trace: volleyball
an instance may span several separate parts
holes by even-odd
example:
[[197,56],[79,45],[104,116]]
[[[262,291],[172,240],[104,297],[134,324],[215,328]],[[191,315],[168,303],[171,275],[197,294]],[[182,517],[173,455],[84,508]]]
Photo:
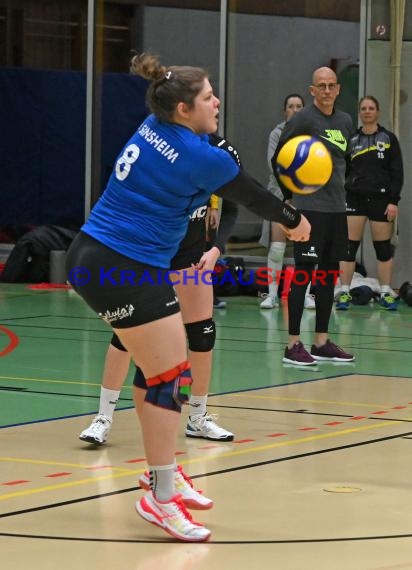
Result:
[[287,141],[282,147],[276,159],[276,166],[279,178],[285,187],[291,191],[298,194],[306,195],[314,193],[327,183],[331,177],[333,165],[331,156],[329,151],[323,143],[317,138],[307,135],[297,136]]

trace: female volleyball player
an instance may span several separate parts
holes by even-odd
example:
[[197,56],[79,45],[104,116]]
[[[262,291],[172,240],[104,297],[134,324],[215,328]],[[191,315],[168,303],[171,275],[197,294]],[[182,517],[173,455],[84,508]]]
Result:
[[[225,200],[218,232],[212,247],[206,253],[206,217],[209,205],[203,205],[191,214],[186,235],[180,245],[177,253],[170,263],[176,277],[181,276],[180,282],[175,285],[188,338],[189,354],[193,378],[189,403],[189,417],[185,432],[188,437],[197,437],[217,441],[233,441],[234,434],[218,425],[214,417],[208,414],[206,409],[212,366],[212,351],[215,340],[215,325],[213,319],[213,288],[203,279],[195,280],[196,269],[191,268],[200,262],[205,270],[213,270],[218,257],[222,254],[237,217],[237,204]],[[105,443],[112,426],[114,411],[123,385],[129,370],[130,356],[114,333],[106,355],[99,404],[99,412],[88,427],[82,431],[79,437],[82,441],[100,445]],[[240,167],[239,153],[228,141],[216,135],[209,135],[210,143],[227,151]],[[193,494],[191,487],[187,485],[179,488],[184,500],[186,492],[191,498]],[[145,388],[142,372],[139,368],[136,372]],[[136,392],[143,398],[143,391]],[[175,475],[180,479],[179,471]]]
[[166,68],[153,56],[144,54],[136,60],[136,70],[151,82],[148,92],[148,103],[153,113],[141,125],[122,150],[105,190],[79,234],[73,242],[67,256],[69,278],[73,286],[97,314],[110,324],[135,362],[139,363],[145,378],[146,390],[143,406],[136,400],[152,488],[136,504],[136,510],[145,520],[162,528],[174,537],[187,541],[203,541],[209,538],[211,531],[192,519],[175,487],[175,452],[181,406],[187,399],[191,381],[190,368],[187,358],[185,333],[178,301],[167,269],[187,228],[188,216],[214,193],[244,205],[259,215],[281,223],[292,240],[308,240],[310,227],[305,217],[267,191],[240,169],[226,152],[210,145],[207,134],[217,131],[219,100],[215,97],[206,72],[199,68],[174,66]]
[[337,310],[348,310],[351,298],[349,290],[355,268],[356,256],[364,231],[367,219],[369,221],[372,238],[377,260],[377,270],[380,287],[379,305],[384,309],[393,311],[397,309],[397,297],[391,288],[394,250],[391,240],[403,183],[403,162],[399,142],[395,134],[379,125],[379,101],[374,97],[369,95],[362,98],[359,103],[359,114],[362,125],[351,138],[349,144],[349,164],[345,187],[347,191],[346,201],[349,241],[348,255],[341,265],[341,293],[336,305]]

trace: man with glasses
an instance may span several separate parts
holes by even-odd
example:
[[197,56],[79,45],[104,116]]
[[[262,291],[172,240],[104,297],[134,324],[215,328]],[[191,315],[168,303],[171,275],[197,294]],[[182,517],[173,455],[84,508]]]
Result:
[[[300,327],[303,311],[307,279],[293,280],[288,298],[288,315],[289,341],[284,353],[283,362],[303,366],[314,365],[319,361],[332,361],[349,362],[354,360],[354,356],[347,353],[329,340],[328,329],[333,303],[335,280],[339,271],[339,262],[347,257],[348,239],[344,185],[346,164],[345,159],[348,142],[353,131],[352,121],[349,115],[335,108],[335,102],[340,90],[336,75],[333,70],[327,67],[322,67],[314,71],[309,91],[313,98],[313,102],[294,115],[285,127],[272,160],[272,165],[276,176],[276,158],[282,147],[289,139],[301,135],[310,135],[322,141],[330,151],[333,162],[333,171],[329,182],[318,191],[310,195],[293,194],[293,204],[309,219],[312,227],[311,236],[308,242],[294,244],[295,272],[301,271],[300,276],[308,275],[310,279],[316,267],[325,277],[316,283],[315,297],[316,307],[316,319],[314,341],[310,351],[306,350],[300,339]],[[292,195],[277,179],[286,199],[290,199]]]

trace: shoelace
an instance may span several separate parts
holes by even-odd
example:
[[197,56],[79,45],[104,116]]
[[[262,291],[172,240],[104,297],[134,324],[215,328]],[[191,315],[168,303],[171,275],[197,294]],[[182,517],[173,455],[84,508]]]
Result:
[[172,512],[168,512],[161,504],[157,503],[161,510],[164,517],[171,519],[183,515],[183,521],[181,518],[179,522],[183,523],[183,530],[190,529],[193,525],[198,526],[203,526],[194,521],[190,512],[186,508],[184,504],[180,495],[174,497],[172,501],[168,504],[168,508],[172,509]]
[[391,304],[395,303],[395,298],[393,297],[389,294],[386,294],[382,296],[381,299],[382,300],[389,304]]
[[[193,489],[194,489],[194,486],[191,478],[183,471],[183,467],[179,465],[177,468],[177,472],[180,473],[180,474],[185,482]],[[197,490],[196,488],[196,492],[199,492],[197,493],[201,494],[204,492],[201,490]]]
[[210,422],[210,421],[215,422],[218,418],[218,414],[211,414],[207,413],[204,418],[206,422],[207,421]]
[[332,349],[336,349],[339,352],[343,354],[346,354],[344,350],[338,345],[329,341],[329,345],[330,345]]
[[218,418],[218,414],[213,414],[207,413],[203,416],[202,416],[198,419],[194,420],[194,422],[195,426],[197,422],[198,422],[203,425],[206,422],[216,422]]
[[109,423],[107,419],[106,419],[101,416],[97,416],[93,421],[92,423],[95,427],[98,424],[107,425],[105,424]]

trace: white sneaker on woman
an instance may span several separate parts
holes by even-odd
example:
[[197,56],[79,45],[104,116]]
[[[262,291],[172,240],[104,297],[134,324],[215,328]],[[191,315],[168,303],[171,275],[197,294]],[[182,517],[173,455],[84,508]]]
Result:
[[275,297],[277,296],[267,295],[267,296],[260,304],[260,308],[263,309],[270,309],[279,307],[279,303],[277,298]]
[[[213,507],[213,501],[203,495],[201,491],[194,488],[192,481],[184,472],[182,466],[179,465],[175,471],[174,480],[176,492],[181,496],[182,500],[186,507],[196,510],[207,510]],[[150,476],[149,471],[145,471],[139,478],[139,483],[142,489],[146,490],[150,490]]]
[[78,438],[89,443],[96,444],[100,445],[105,443],[111,428],[112,421],[109,417],[102,414],[98,414],[93,420],[89,427],[82,431]]
[[304,308],[309,309],[316,309],[315,297],[313,295],[309,294],[308,293],[305,297]]
[[209,414],[206,412],[203,416],[199,415],[189,417],[185,432],[186,437],[201,438],[214,441],[233,441],[234,437],[233,433],[223,428],[216,423],[217,416],[213,414]]
[[159,502],[153,495],[152,491],[148,491],[140,500],[136,502],[135,507],[138,514],[147,521],[162,528],[173,537],[184,541],[195,542],[202,542],[208,540],[212,532],[201,524],[194,521],[185,506],[180,495],[175,495],[169,502]]

